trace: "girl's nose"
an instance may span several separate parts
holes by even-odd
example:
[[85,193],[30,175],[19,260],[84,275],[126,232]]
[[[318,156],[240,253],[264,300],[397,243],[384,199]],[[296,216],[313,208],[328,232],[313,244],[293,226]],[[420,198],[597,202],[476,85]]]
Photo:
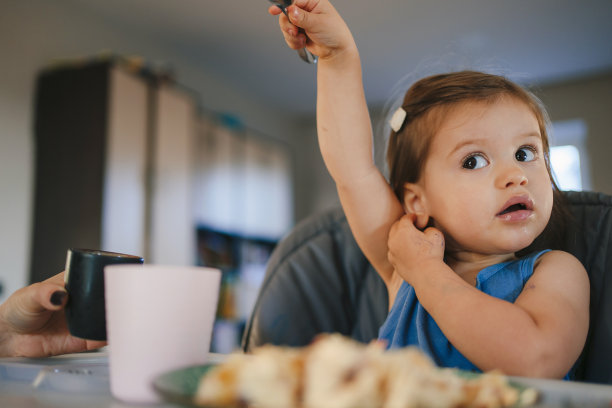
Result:
[[508,188],[514,186],[522,186],[527,185],[528,181],[527,177],[525,173],[521,167],[518,164],[514,163],[512,165],[504,166],[499,172],[496,185],[500,188]]

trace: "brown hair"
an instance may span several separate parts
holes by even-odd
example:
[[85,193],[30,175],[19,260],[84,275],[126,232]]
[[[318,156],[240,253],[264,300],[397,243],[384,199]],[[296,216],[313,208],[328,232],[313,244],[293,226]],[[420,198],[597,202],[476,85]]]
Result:
[[550,166],[548,132],[549,117],[543,105],[537,97],[522,87],[501,76],[474,71],[462,71],[425,77],[413,84],[406,93],[401,107],[406,111],[406,117],[402,126],[397,132],[391,131],[387,151],[387,163],[389,170],[389,182],[395,194],[403,205],[404,185],[408,182],[417,182],[421,176],[433,138],[447,113],[459,104],[466,102],[476,102],[493,103],[504,97],[512,97],[524,103],[534,114],[538,123],[543,145],[545,164],[550,177],[554,200],[551,218],[556,223],[568,213],[559,189],[553,179]]

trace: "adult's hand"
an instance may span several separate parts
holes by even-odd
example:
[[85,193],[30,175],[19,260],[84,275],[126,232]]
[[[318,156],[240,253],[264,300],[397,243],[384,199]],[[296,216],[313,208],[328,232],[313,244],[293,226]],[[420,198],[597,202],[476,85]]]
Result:
[[68,330],[63,308],[66,304],[68,295],[64,287],[64,271],[46,280],[20,289],[11,295],[0,307],[0,357],[16,356],[31,357],[40,357],[91,350],[104,346],[105,342],[85,340],[71,336]]

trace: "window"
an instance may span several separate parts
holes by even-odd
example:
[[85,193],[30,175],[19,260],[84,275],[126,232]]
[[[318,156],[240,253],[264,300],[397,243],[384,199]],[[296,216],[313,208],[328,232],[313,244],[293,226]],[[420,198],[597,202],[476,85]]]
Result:
[[589,169],[588,156],[585,144],[587,132],[587,128],[585,122],[579,119],[553,123],[550,132],[550,141],[551,147],[550,156],[553,175],[557,184],[561,190],[572,190],[576,191],[587,190],[591,188]]

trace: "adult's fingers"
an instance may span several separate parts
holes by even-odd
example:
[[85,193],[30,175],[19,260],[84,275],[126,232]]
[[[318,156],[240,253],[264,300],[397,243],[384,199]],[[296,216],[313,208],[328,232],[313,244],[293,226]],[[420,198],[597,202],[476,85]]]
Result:
[[46,282],[53,283],[59,285],[64,286],[65,272],[66,271],[63,271],[49,278],[42,282]]
[[63,308],[67,301],[67,292],[65,289],[64,272],[61,272],[39,283],[37,300],[48,310],[59,310]]
[[62,309],[66,303],[67,299],[67,293],[64,286],[64,271],[44,281],[27,286],[14,293],[9,300],[11,303],[11,310],[17,319],[20,315],[27,316],[47,310],[54,311]]
[[86,340],[86,350],[93,350],[106,346],[108,343],[106,341],[102,341]]
[[67,292],[64,287],[63,283],[59,284],[52,281],[44,281],[30,286],[32,295],[24,298],[22,304],[25,310],[31,312],[39,312],[43,310],[49,310],[54,311],[62,309],[65,305],[67,301]]

